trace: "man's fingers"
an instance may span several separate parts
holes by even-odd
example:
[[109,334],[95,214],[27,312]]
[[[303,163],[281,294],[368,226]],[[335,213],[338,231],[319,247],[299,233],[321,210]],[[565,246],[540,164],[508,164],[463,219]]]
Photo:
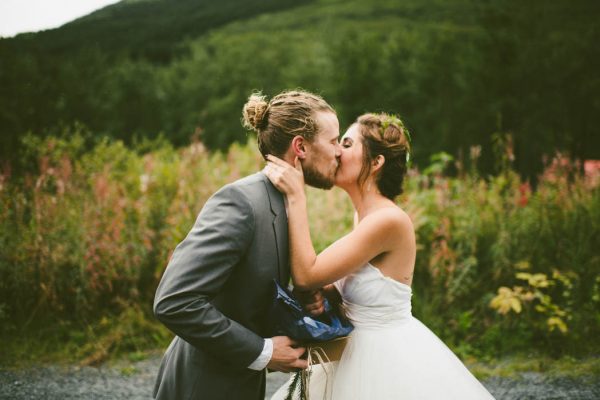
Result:
[[299,359],[290,365],[294,368],[304,369],[308,368],[308,362],[307,360]]
[[299,345],[299,342],[287,336],[275,336],[271,338],[273,342],[274,346],[282,351],[289,351],[285,348],[289,348],[294,349]]
[[298,344],[299,342],[287,336],[276,336],[272,338],[278,341],[281,341],[284,346],[287,346],[292,347]]
[[297,358],[301,357],[305,352],[307,350],[303,347],[297,347],[299,348],[294,348],[294,353],[295,353]]

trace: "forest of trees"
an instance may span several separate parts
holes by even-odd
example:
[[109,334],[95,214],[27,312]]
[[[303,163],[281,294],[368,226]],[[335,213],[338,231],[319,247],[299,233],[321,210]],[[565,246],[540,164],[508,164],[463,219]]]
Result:
[[189,144],[191,136],[200,134],[203,142],[212,149],[225,149],[233,142],[245,142],[247,133],[240,124],[241,107],[251,91],[257,89],[270,96],[286,88],[300,87],[320,93],[337,109],[343,129],[364,111],[385,111],[401,114],[414,134],[415,163],[426,166],[430,155],[443,150],[458,156],[468,154],[470,146],[483,146],[479,168],[488,173],[494,172],[493,143],[509,133],[514,140],[515,166],[524,177],[534,177],[542,169],[543,157],[560,150],[577,159],[600,158],[600,52],[599,3],[593,0],[553,0],[542,3],[511,0],[473,1],[408,0],[403,2],[388,0],[319,0],[291,1],[224,0],[217,2],[202,0],[124,1],[54,30],[0,40],[0,159],[19,168],[20,138],[29,131],[35,135],[68,135],[75,123],[86,127],[95,137],[108,136],[128,143],[162,135],[176,146]]

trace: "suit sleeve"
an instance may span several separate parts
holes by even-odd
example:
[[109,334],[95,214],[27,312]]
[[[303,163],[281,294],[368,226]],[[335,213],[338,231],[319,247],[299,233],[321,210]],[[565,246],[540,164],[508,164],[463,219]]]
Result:
[[215,357],[245,368],[249,365],[260,355],[264,345],[264,339],[235,321],[228,318],[211,304],[211,300],[222,288],[234,268],[243,256],[252,240],[254,229],[254,215],[252,207],[245,195],[235,186],[227,185],[209,199],[200,213],[192,229],[175,250],[160,282],[154,299],[154,313],[163,324],[178,336],[197,348],[210,353]]

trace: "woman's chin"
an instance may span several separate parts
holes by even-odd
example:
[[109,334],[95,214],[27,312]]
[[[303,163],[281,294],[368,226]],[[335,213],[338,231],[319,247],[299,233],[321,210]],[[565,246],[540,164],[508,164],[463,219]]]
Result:
[[345,181],[341,179],[340,180],[337,176],[334,180],[334,186],[339,188],[343,189],[347,186],[347,182],[343,182]]

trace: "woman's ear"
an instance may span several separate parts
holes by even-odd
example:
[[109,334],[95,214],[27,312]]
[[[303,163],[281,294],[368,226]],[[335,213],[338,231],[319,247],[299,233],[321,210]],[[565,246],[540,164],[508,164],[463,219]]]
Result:
[[301,136],[298,135],[293,138],[291,143],[291,147],[295,156],[299,158],[300,160],[304,160],[306,157],[306,144],[305,139]]
[[385,158],[384,156],[380,154],[372,161],[372,171],[375,172],[379,171],[383,166],[385,162]]

